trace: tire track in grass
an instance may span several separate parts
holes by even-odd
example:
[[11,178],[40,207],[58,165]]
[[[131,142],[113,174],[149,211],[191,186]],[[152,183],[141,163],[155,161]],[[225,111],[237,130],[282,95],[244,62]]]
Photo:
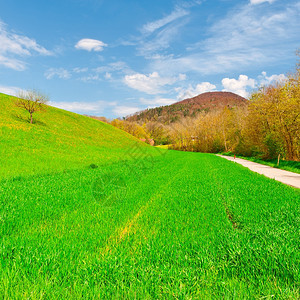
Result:
[[[129,236],[132,231],[132,227],[138,223],[138,221],[142,215],[146,212],[151,204],[157,199],[163,195],[168,188],[176,179],[180,175],[179,171],[178,173],[167,181],[164,185],[160,186],[160,190],[161,192],[155,194],[148,200],[146,204],[142,206],[136,214],[128,221],[126,223],[122,228],[115,231],[108,239],[108,243],[104,248],[102,252],[102,256],[105,257],[108,253],[112,254],[114,249],[116,251],[116,247]],[[180,169],[182,171],[187,168],[187,163],[185,160],[184,165],[184,167]]]
[[225,211],[227,218],[230,222],[233,228],[237,230],[242,230],[242,226],[240,222],[235,217],[233,213],[230,209],[223,192],[222,185],[221,187],[220,182],[218,179],[216,175],[217,169],[213,168],[210,169],[212,170],[211,175],[212,177],[216,183],[216,187],[220,196],[221,200],[222,200],[222,204],[225,209]]
[[217,188],[220,195],[220,197],[222,200],[222,205],[224,206],[226,215],[228,219],[232,225],[233,228],[237,230],[242,230],[243,228],[242,223],[237,220],[232,211],[231,211],[224,195],[221,188],[217,184]]
[[104,256],[109,253],[110,253],[114,252],[112,250],[116,248],[117,244],[118,245],[130,234],[132,226],[136,223],[139,218],[148,208],[152,200],[150,199],[151,200],[144,205],[139,209],[139,210],[122,228],[117,230],[108,238],[108,242],[103,251],[102,250],[102,255]]
[[[223,204],[225,207],[226,214],[234,229],[238,229],[240,230],[242,229],[240,225],[237,223],[236,223],[233,215],[232,212],[231,213],[227,205],[226,206],[226,202],[224,201],[223,202]],[[224,199],[223,195],[221,195],[222,199],[225,200]]]

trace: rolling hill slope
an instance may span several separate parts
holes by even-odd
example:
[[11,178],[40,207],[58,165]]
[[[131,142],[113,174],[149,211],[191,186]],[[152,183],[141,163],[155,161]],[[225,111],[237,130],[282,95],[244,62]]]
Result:
[[14,105],[15,98],[4,94],[0,94],[0,166],[0,178],[4,178],[19,175],[28,175],[61,171],[80,168],[85,168],[93,164],[100,165],[104,163],[115,162],[121,158],[126,160],[126,155],[130,158],[128,154],[132,148],[137,147],[142,151],[154,151],[150,147],[134,138],[134,137],[108,124],[80,115],[49,106],[45,112],[38,112],[34,114],[35,124],[28,123],[28,113],[18,108]]

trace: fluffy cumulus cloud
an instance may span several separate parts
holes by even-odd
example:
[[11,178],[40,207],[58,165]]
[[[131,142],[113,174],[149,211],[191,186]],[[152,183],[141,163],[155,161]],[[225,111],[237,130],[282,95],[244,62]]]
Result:
[[256,81],[253,79],[247,77],[249,76],[244,75],[240,75],[238,79],[223,78],[222,80],[222,84],[224,88],[223,91],[227,91],[235,93],[243,97],[248,97],[249,94],[248,89],[249,88],[254,88],[256,84]]
[[89,51],[94,51],[98,52],[103,51],[104,47],[109,46],[103,42],[99,40],[91,39],[81,39],[80,42],[79,40],[75,46],[76,49]]
[[24,70],[26,68],[26,64],[23,59],[20,59],[20,57],[24,58],[26,56],[30,56],[35,53],[41,55],[51,55],[52,53],[43,47],[38,44],[35,40],[28,37],[16,34],[8,30],[6,25],[0,21],[0,65],[4,66],[8,68],[20,71]]
[[254,5],[259,4],[266,2],[271,3],[275,1],[276,0],[250,0],[250,4]]
[[208,82],[203,82],[199,84],[197,84],[194,88],[191,84],[187,89],[179,88],[175,89],[176,92],[178,92],[178,97],[176,97],[180,100],[184,99],[191,98],[200,94],[207,92],[213,91],[217,88],[216,87],[215,85]]
[[259,76],[260,85],[262,86],[274,83],[275,82],[282,82],[286,80],[287,80],[287,77],[283,74],[276,75],[278,74],[276,74],[269,76],[268,77],[266,72],[262,72],[262,74],[263,75]]
[[53,77],[57,77],[61,79],[69,79],[71,76],[70,72],[62,68],[50,68],[44,74],[47,79],[52,79]]
[[166,93],[163,89],[163,87],[167,85],[171,85],[178,81],[186,80],[186,76],[183,74],[181,74],[177,77],[162,77],[156,72],[154,72],[146,76],[145,74],[138,73],[131,75],[126,75],[124,78],[124,83],[128,86],[136,90],[150,94],[154,95],[155,94]]

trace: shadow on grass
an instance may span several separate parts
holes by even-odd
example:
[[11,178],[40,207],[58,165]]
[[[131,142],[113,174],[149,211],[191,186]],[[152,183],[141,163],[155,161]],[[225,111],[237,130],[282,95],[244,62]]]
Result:
[[[18,121],[25,123],[30,123],[30,117],[26,117],[21,115],[15,114],[11,114],[12,118]],[[34,117],[33,120],[33,124],[44,126],[46,127],[47,126],[46,123],[43,122],[35,119]]]

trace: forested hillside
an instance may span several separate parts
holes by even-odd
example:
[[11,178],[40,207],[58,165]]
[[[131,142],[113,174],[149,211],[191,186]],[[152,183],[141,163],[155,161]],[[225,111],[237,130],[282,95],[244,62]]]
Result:
[[151,122],[156,121],[166,125],[180,120],[185,117],[195,117],[201,112],[206,112],[215,111],[227,107],[227,108],[242,107],[247,105],[247,100],[239,95],[229,92],[208,92],[199,95],[195,97],[183,100],[170,105],[153,108],[138,112],[133,115],[126,118],[127,121],[134,121],[140,124],[147,122]]

